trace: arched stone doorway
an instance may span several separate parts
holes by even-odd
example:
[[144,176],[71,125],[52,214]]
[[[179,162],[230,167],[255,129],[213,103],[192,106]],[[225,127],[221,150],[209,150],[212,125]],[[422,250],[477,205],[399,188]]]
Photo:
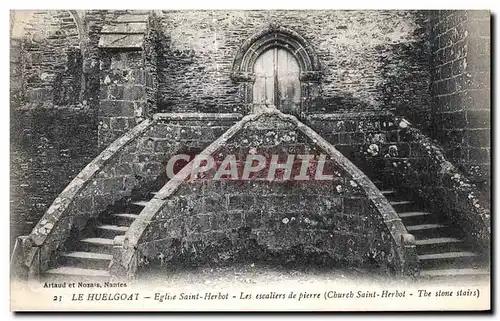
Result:
[[240,98],[245,105],[248,113],[256,112],[266,105],[274,105],[283,112],[299,116],[307,112],[312,103],[319,95],[319,83],[321,76],[321,71],[317,55],[306,39],[296,32],[278,24],[273,23],[246,40],[237,53],[233,63],[233,67],[231,76],[234,81],[240,84]]

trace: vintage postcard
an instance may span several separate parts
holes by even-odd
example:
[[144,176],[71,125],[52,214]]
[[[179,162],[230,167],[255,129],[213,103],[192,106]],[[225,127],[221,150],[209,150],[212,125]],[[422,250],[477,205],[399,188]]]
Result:
[[491,149],[490,142],[490,10],[12,10],[10,14],[10,232],[11,311],[343,311],[490,310],[490,263],[491,259],[490,190]]

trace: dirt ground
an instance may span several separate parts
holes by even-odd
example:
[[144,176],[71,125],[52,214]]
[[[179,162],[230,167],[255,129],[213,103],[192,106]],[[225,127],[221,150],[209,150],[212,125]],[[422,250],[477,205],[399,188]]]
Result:
[[228,286],[274,284],[310,284],[325,283],[333,285],[347,285],[355,283],[367,285],[412,285],[428,282],[455,285],[459,282],[464,283],[476,283],[477,279],[471,280],[459,278],[432,280],[427,279],[419,280],[390,275],[380,271],[370,271],[358,268],[346,268],[288,267],[288,268],[259,263],[241,263],[232,265],[215,267],[205,266],[188,269],[173,269],[166,268],[147,271],[140,276],[138,282],[146,282],[150,284],[160,284],[170,287],[182,287],[195,285],[204,286]]

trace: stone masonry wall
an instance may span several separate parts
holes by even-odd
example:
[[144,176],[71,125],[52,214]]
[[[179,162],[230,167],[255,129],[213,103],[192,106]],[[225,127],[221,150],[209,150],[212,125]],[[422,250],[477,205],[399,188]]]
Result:
[[490,137],[490,34],[490,11],[459,11],[447,10],[445,11],[431,11],[432,76],[433,110],[432,120],[433,130],[431,136],[437,139],[444,148],[446,156],[463,171],[471,175],[475,183],[479,185],[485,192],[489,193],[491,148]]
[[[315,101],[306,122],[370,176],[391,163],[373,166],[367,158],[377,144],[377,156],[390,155],[390,147],[395,145],[402,165],[410,163],[414,168],[397,168],[404,177],[428,185],[437,181],[441,192],[433,194],[432,202],[448,204],[451,215],[462,215],[477,196],[482,206],[489,207],[490,165],[490,52],[489,11],[473,11],[212,11],[200,11],[158,11],[145,38],[144,52],[100,52],[97,47],[104,21],[113,22],[120,16],[131,16],[125,11],[88,11],[76,16],[68,11],[36,11],[27,23],[24,36],[11,44],[12,108],[11,154],[12,211],[15,234],[26,234],[45,211],[50,203],[76,173],[98,153],[97,140],[98,122],[102,135],[101,149],[132,128],[139,120],[136,110],[156,109],[177,112],[244,112],[238,86],[230,77],[233,58],[243,42],[262,28],[276,22],[298,32],[311,43],[319,58],[323,74],[320,84],[322,99]],[[179,152],[193,153],[201,150],[223,133],[234,120],[159,117],[150,137],[143,137],[133,165],[118,169],[128,172],[147,173],[148,181],[161,173],[167,156]],[[402,116],[437,140],[444,148],[444,158],[459,166],[443,178],[439,172],[443,161],[429,168],[429,159],[419,135],[402,140],[394,118],[388,111]],[[471,190],[461,191],[453,187],[461,181],[470,184]],[[450,177],[462,172],[466,174],[457,180]],[[477,218],[474,214],[461,221],[468,222]],[[99,104],[99,118],[93,107]],[[111,188],[123,186],[110,182]],[[408,184],[418,192],[418,185]],[[480,227],[472,233],[483,233]],[[467,198],[472,190],[475,198]]]
[[100,54],[98,46],[101,31],[106,21],[115,18],[118,13],[114,11],[96,10],[84,10],[78,11],[78,16],[81,27],[80,33],[82,46],[83,63],[82,67],[85,87],[81,99],[92,108],[97,109],[99,103],[100,73]]
[[83,168],[97,155],[97,118],[94,111],[76,106],[36,109],[15,109],[11,111],[11,140],[10,144],[11,160],[10,165],[11,185],[11,241],[17,236],[28,234],[55,198],[74,177]]
[[101,78],[100,95],[99,118],[99,145],[102,149],[133,127],[144,118],[143,110],[145,109],[146,104],[144,88],[143,84],[146,76],[146,72],[143,68],[143,53],[140,51],[118,53],[114,51],[103,52],[101,58]]
[[23,74],[26,84],[25,103],[40,104],[44,102],[50,102],[56,105],[68,105],[77,103],[80,97],[80,92],[82,88],[82,58],[79,32],[75,21],[69,11],[34,11],[31,19],[27,22],[23,35],[24,63]]
[[430,73],[428,66],[427,29],[427,13],[418,11],[255,11],[251,10],[245,11],[185,11],[164,11],[157,13],[160,23],[160,53],[158,57],[159,79],[159,109],[180,112],[192,111],[207,112],[242,112],[242,99],[238,93],[238,85],[230,79],[232,63],[238,50],[245,40],[271,23],[276,22],[299,33],[310,42],[317,54],[323,71],[321,84],[321,98],[313,104],[311,111],[320,113],[337,111],[396,110],[419,119],[426,115],[430,105],[429,87]]
[[[392,237],[380,214],[366,194],[347,172],[327,155],[324,173],[333,174],[335,179],[329,181],[309,180],[305,181],[267,180],[269,164],[260,172],[249,180],[214,179],[215,170],[211,170],[194,181],[184,181],[172,195],[168,196],[167,203],[151,220],[138,242],[140,262],[159,263],[160,256],[163,264],[180,264],[221,263],[242,260],[277,260],[280,264],[309,262],[388,269],[397,269]],[[278,120],[260,120],[250,123],[212,154],[219,166],[227,155],[235,155],[241,166],[248,154],[265,155],[268,163],[272,154],[280,155],[280,163],[285,162],[287,155],[309,154],[319,156],[323,151],[310,138],[297,130],[294,125]],[[314,178],[315,170],[310,169],[309,175]]]
[[19,39],[11,38],[10,45],[10,100],[11,108],[19,107],[22,103],[24,99],[24,86],[23,63],[23,42]]
[[15,96],[11,100],[19,105],[26,104],[39,104],[49,101],[57,105],[74,104],[78,102],[95,108],[98,104],[99,92],[99,51],[97,46],[100,36],[100,32],[105,22],[116,18],[120,11],[92,10],[43,10],[21,11],[12,11],[11,19],[12,27],[11,38],[15,41],[21,41],[21,47],[16,42],[12,44],[13,53],[20,49],[21,60],[17,59],[14,63],[20,65],[20,73],[12,73],[11,83],[17,83],[22,80],[23,86],[15,90]]
[[[37,11],[13,11],[11,15],[11,138],[11,234],[13,239],[18,235],[25,235],[30,231],[54,199],[80,170],[98,154],[97,145],[97,111],[95,103],[98,98],[99,76],[99,61],[96,57],[97,44],[95,36],[103,22],[103,11],[79,11],[80,17],[75,11],[59,10],[39,10]],[[94,85],[97,78],[97,91]]]
[[[381,156],[388,153],[389,147],[397,141],[397,133],[394,129],[394,117],[391,113],[369,112],[366,113],[342,113],[315,115],[309,115],[305,122],[309,126],[323,137],[364,172],[368,177],[373,178],[379,169],[368,165],[363,161],[368,147],[372,144],[377,144],[378,152]],[[408,146],[398,146],[402,154],[409,151]]]

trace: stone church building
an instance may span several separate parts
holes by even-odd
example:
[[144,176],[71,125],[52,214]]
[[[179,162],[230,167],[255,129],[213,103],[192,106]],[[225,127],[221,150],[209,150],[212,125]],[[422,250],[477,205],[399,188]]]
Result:
[[[490,215],[490,13],[486,11],[252,11],[140,11],[12,11],[11,16],[11,244],[13,273],[24,278],[80,276],[92,278],[133,277],[150,266],[209,264],[254,260],[367,268],[390,274],[424,277],[489,274]],[[174,178],[165,176],[167,164],[176,154],[208,155],[221,160],[230,155],[326,155],[325,167],[334,175],[330,181],[311,180],[306,182],[258,179],[214,179],[215,169],[207,170],[203,177],[194,181],[187,178],[194,161],[180,165]]]

